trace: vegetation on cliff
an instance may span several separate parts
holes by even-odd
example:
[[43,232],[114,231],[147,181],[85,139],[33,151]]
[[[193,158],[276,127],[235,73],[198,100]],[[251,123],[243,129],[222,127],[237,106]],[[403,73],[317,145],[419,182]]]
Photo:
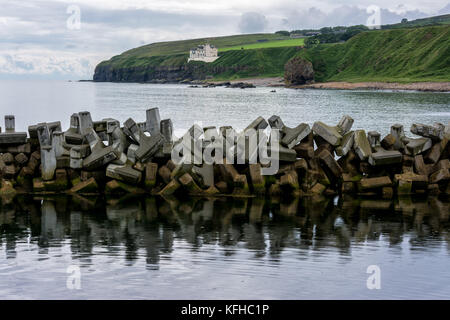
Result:
[[[313,65],[316,81],[369,81],[400,82],[433,81],[450,81],[450,25],[413,28],[396,28],[362,32],[343,43],[319,44],[306,49],[297,46],[265,47],[261,44],[267,41],[277,42],[284,35],[276,34],[266,34],[248,35],[158,43],[130,50],[101,63],[95,69],[94,81],[124,81],[135,82],[176,81],[213,78],[219,80],[228,80],[241,78],[283,76],[285,64],[292,58],[299,56],[309,60]],[[219,52],[220,58],[211,63],[194,61],[187,64],[188,49],[201,42],[209,41],[224,50]],[[246,41],[263,47],[258,49],[230,50],[225,49],[242,45]]]
[[450,81],[450,26],[435,26],[418,28],[382,30],[360,33],[343,44],[327,44],[319,45],[299,53],[299,55],[307,59],[313,63],[316,81],[378,81],[393,82],[436,81]]

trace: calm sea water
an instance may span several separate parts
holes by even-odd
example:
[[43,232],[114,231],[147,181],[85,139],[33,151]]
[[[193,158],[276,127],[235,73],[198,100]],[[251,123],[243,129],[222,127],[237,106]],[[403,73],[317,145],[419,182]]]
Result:
[[[110,299],[114,298],[173,299],[307,299],[315,298],[355,299],[448,299],[450,295],[450,228],[448,199],[416,199],[404,198],[395,200],[320,198],[298,200],[292,199],[219,199],[215,200],[197,199],[126,198],[122,199],[86,198],[77,196],[48,198],[30,197],[17,197],[13,200],[0,199],[0,299]],[[391,124],[398,122],[408,128],[415,121],[427,123],[450,121],[450,95],[446,93],[300,90],[260,88],[253,89],[199,88],[177,85],[160,85],[58,82],[26,82],[0,81],[0,114],[16,114],[16,129],[25,131],[28,125],[44,121],[61,120],[64,128],[68,126],[70,114],[88,109],[96,120],[110,116],[123,121],[132,116],[137,121],[144,121],[146,108],[159,106],[162,118],[171,118],[178,133],[182,133],[195,122],[205,125],[231,125],[240,130],[259,115],[267,117],[278,113],[289,126],[321,120],[334,125],[343,114],[350,114],[355,120],[355,127],[387,133]],[[371,265],[379,266],[381,273],[381,289],[368,290],[366,282],[369,276],[366,269]],[[80,290],[70,289],[70,272],[80,267]]]

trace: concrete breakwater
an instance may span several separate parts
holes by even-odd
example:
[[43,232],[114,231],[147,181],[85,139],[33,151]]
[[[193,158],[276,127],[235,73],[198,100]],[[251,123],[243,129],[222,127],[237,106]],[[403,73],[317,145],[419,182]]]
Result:
[[[93,121],[88,111],[72,114],[69,128],[64,132],[59,121],[29,125],[28,132],[15,132],[15,116],[5,115],[5,132],[0,134],[0,196],[11,196],[20,193],[49,194],[53,193],[106,194],[146,193],[167,196],[175,194],[186,194],[194,196],[219,196],[224,195],[241,196],[264,195],[276,196],[293,195],[298,196],[352,194],[390,198],[399,195],[415,194],[450,195],[449,180],[450,128],[440,123],[429,125],[414,123],[409,130],[416,137],[407,136],[402,125],[394,124],[384,138],[376,131],[352,130],[354,120],[348,115],[343,116],[337,125],[330,125],[317,121],[311,127],[304,122],[293,128],[287,127],[279,116],[275,115],[266,120],[260,116],[239,133],[231,127],[200,127],[194,124],[181,139],[174,138],[172,120],[161,119],[158,108],[146,110],[146,121],[138,124],[131,117],[121,125],[119,121],[111,118]],[[216,156],[219,149],[232,154],[232,161],[228,158],[211,163],[179,163],[173,159],[173,150],[185,144],[198,146],[201,152],[212,147]],[[249,133],[254,131],[264,132],[265,140],[258,136],[258,143],[271,148],[276,140],[277,164],[277,169],[273,174],[263,175],[269,164],[251,161],[253,152],[248,148]],[[239,141],[243,141],[244,155],[241,161],[234,161],[239,155]],[[271,133],[275,131],[279,133],[279,141]]]

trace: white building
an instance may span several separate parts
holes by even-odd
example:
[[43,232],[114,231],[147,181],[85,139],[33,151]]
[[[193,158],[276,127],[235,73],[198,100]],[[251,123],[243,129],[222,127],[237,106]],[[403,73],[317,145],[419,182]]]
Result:
[[218,49],[216,48],[212,45],[208,44],[203,44],[205,45],[200,45],[190,50],[190,56],[187,62],[192,61],[197,61],[212,62],[219,58],[218,55]]

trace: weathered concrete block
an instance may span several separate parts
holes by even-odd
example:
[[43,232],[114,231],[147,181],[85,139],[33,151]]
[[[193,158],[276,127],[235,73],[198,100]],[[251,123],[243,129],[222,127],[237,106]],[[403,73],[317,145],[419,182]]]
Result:
[[261,165],[259,164],[250,164],[249,167],[249,174],[254,194],[264,194],[265,192],[265,180],[262,175],[261,172]]
[[216,189],[221,193],[224,194],[228,193],[228,186],[226,182],[224,181],[220,181],[215,184]]
[[129,165],[123,165],[109,164],[106,169],[106,176],[110,178],[122,181],[133,184],[136,184],[140,182],[142,175],[140,171],[134,169]]
[[45,181],[52,180],[57,166],[57,163],[55,153],[53,148],[49,146],[41,146],[41,157],[42,171],[41,175],[43,180]]
[[354,142],[354,131],[350,131],[350,132],[345,133],[342,138],[341,143],[336,149],[335,151],[338,156],[344,156],[352,149]]
[[395,143],[394,143],[393,147],[395,150],[399,150],[404,148],[403,140],[405,137],[403,126],[404,125],[398,124],[393,124],[395,125],[391,126],[390,133],[395,139]]
[[189,173],[184,173],[179,179],[179,181],[183,187],[185,187],[189,194],[196,195],[201,194],[204,192],[203,191],[195,182]]
[[353,149],[354,149],[360,160],[364,161],[365,160],[372,154],[371,147],[367,138],[364,130],[356,130],[355,132]]
[[158,193],[164,196],[168,196],[172,194],[179,189],[181,185],[180,184],[176,179],[172,180]]
[[380,143],[383,148],[387,150],[391,150],[395,144],[396,140],[396,138],[391,134],[387,134]]
[[258,117],[244,129],[244,132],[248,130],[249,129],[253,129],[256,131],[264,129],[268,126],[268,124],[264,118],[260,116]]
[[297,172],[294,170],[292,170],[281,176],[280,180],[280,184],[281,188],[286,190],[293,191],[300,189]]
[[64,133],[65,142],[69,144],[78,145],[82,144],[83,142],[83,135],[81,134],[80,127],[80,117],[78,113],[75,113],[71,115],[70,120],[70,126],[68,130]]
[[214,170],[213,165],[209,164],[203,164],[203,167],[193,166],[193,169],[192,167],[193,172],[201,176],[202,178],[203,184],[208,187],[214,186]]
[[316,183],[308,192],[316,195],[320,195],[321,194],[325,191],[326,187],[320,183]]
[[448,142],[448,140],[449,139],[445,138],[439,142],[435,143],[427,153],[425,157],[425,159],[429,162],[433,163],[437,163],[441,157],[442,153],[446,149]]
[[171,119],[163,119],[165,120],[161,120],[160,126],[160,130],[163,137],[164,137],[165,141],[170,143],[174,140],[172,139],[173,131],[173,125]]
[[1,155],[0,156],[1,158],[5,164],[9,165],[13,163],[14,161],[14,156],[10,153],[5,153]]
[[337,146],[341,143],[342,136],[339,132],[337,128],[338,127],[332,127],[327,125],[322,122],[318,121],[319,122],[315,122],[312,129],[314,133],[318,135],[332,145],[336,147]]
[[413,123],[410,129],[410,131],[414,134],[422,136],[437,141],[442,140],[444,137],[445,127],[444,125],[440,123],[436,123],[435,122],[433,126],[417,123]]
[[378,148],[380,145],[380,133],[379,133],[376,131],[369,131],[367,135],[368,140],[370,145],[373,151],[377,146]]
[[383,187],[382,190],[382,197],[385,199],[392,199],[394,194],[394,189],[391,187]]
[[414,189],[426,190],[428,185],[428,177],[425,175],[419,175],[412,172],[406,172],[408,173],[399,174],[395,174],[394,177],[394,183],[398,184],[400,186],[403,182],[405,190],[410,193]]
[[343,135],[349,132],[351,129],[354,122],[354,119],[347,115],[344,115],[340,120],[336,127],[337,127],[338,132],[342,135]]
[[81,182],[74,186],[70,189],[70,192],[74,193],[87,194],[93,194],[98,193],[98,185],[96,181],[96,180],[92,177],[87,180]]
[[152,135],[159,133],[160,133],[160,126],[161,120],[159,112],[159,108],[151,108],[147,110],[146,111],[146,127],[148,132]]
[[0,197],[5,198],[12,198],[17,192],[14,188],[12,182],[4,180],[2,182],[0,179]]
[[384,177],[368,178],[362,178],[359,183],[362,190],[373,189],[392,186],[392,182],[390,178],[387,176],[382,176]]
[[441,182],[450,180],[450,173],[449,169],[441,169],[430,175],[430,177],[429,182],[433,184],[436,183],[441,183]]
[[114,150],[111,146],[105,147],[105,146],[96,133],[93,128],[87,128],[86,131],[85,137],[91,149],[91,154],[83,160],[83,167],[89,170],[94,170],[99,168],[119,158],[121,154]]
[[149,191],[156,186],[156,182],[158,170],[158,165],[159,164],[150,162],[145,164],[145,180],[144,182],[145,188]]
[[296,145],[293,149],[296,153],[298,158],[302,158],[309,159],[313,157],[314,157],[314,148],[307,142],[305,143],[301,142],[300,144]]
[[283,122],[280,117],[276,115],[272,115],[268,120],[268,122],[271,128],[274,129],[282,130],[285,126]]
[[281,143],[283,145],[290,149],[294,147],[296,145],[302,140],[306,137],[307,137],[311,130],[308,124],[304,123],[300,123],[297,127],[293,128],[291,128],[284,126],[282,130],[283,138],[282,136]]
[[324,167],[325,172],[330,180],[335,181],[336,181],[341,178],[343,170],[335,160],[333,156],[325,149],[323,150],[322,150],[318,156],[320,160]]
[[414,156],[423,152],[431,148],[432,144],[432,140],[429,138],[420,138],[416,139],[410,139],[409,143],[406,144],[406,148],[411,155]]
[[371,165],[376,166],[384,165],[397,164],[402,162],[402,155],[399,151],[391,150],[385,150],[380,148],[377,152],[371,154],[369,157],[368,161]]
[[144,163],[151,159],[159,150],[163,146],[165,139],[162,134],[158,132],[154,134],[149,137],[148,138],[130,117],[124,124],[132,134],[134,139],[139,143],[139,147],[135,153],[137,159]]
[[161,177],[165,184],[168,184],[171,180],[171,172],[169,168],[167,166],[163,165],[158,169],[158,173],[160,177]]
[[90,132],[89,128],[93,130],[93,123],[90,112],[86,111],[83,111],[78,113],[79,115],[80,134],[84,136]]
[[27,165],[25,164],[28,162],[28,158],[24,153],[20,153],[18,154],[14,157],[14,158],[16,162],[17,163],[21,166]]

